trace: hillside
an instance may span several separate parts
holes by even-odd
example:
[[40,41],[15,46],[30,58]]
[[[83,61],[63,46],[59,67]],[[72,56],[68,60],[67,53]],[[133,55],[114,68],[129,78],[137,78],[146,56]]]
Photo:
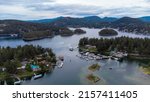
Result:
[[73,34],[73,31],[69,30],[68,28],[62,27],[55,27],[49,24],[45,24],[39,23],[28,22],[16,20],[1,20],[0,23],[0,34],[18,34],[19,36],[20,37],[24,39],[25,40],[32,40],[39,39],[47,37],[51,37],[51,36],[59,34],[62,35],[64,34],[67,35]]
[[150,16],[147,16],[139,18],[140,19],[145,22],[146,22],[150,23]]
[[114,22],[112,22],[111,26],[112,28],[116,28],[121,31],[134,33],[139,34],[150,34],[150,24],[143,21],[137,18],[124,17],[122,18],[121,18],[118,20]]

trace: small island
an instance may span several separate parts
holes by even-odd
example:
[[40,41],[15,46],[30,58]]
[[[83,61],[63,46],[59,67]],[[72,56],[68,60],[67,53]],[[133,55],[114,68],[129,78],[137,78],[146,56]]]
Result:
[[118,35],[118,32],[113,29],[108,28],[110,29],[108,29],[107,27],[106,29],[102,29],[99,33],[100,36],[114,36]]
[[74,34],[85,34],[87,32],[83,30],[78,28],[79,29],[75,29],[74,32]]
[[144,65],[140,67],[140,68],[144,74],[149,75],[150,75],[150,64],[146,64],[148,65]]
[[101,79],[97,76],[92,74],[88,74],[90,75],[87,75],[87,79],[92,82],[95,83],[96,83]]
[[94,72],[95,71],[99,70],[100,69],[100,65],[97,63],[98,64],[94,64],[88,67],[89,70]]

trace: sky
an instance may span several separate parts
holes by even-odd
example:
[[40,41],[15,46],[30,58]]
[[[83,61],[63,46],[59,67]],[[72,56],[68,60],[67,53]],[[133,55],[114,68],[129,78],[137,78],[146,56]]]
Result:
[[139,17],[146,16],[150,16],[150,0],[0,0],[0,19],[18,19],[25,20],[42,19],[53,18],[61,16],[63,16],[68,17],[66,16],[75,17],[96,16],[103,17],[116,17],[118,18],[126,16],[133,17]]

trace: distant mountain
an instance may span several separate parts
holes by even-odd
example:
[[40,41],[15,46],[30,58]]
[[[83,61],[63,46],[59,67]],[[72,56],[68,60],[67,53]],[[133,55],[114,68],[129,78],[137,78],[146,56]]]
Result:
[[43,23],[50,23],[58,20],[62,18],[63,17],[56,17],[58,18],[46,19],[34,20],[29,20],[28,22]]
[[145,22],[150,22],[150,16],[146,16],[144,17],[138,18]]
[[[90,20],[91,24],[93,21],[94,23],[99,22],[113,22],[118,20],[118,18],[112,17],[107,17],[101,18],[97,16],[89,16],[81,18],[66,17],[59,17],[48,19],[33,20],[29,20],[29,22],[42,23],[49,23],[56,22],[60,20],[63,21],[71,19],[69,20],[73,19],[72,20],[74,19],[75,22],[76,18],[78,20],[83,20],[80,22],[84,21],[85,22],[89,22]],[[137,22],[135,20],[140,20],[144,22],[146,22],[150,23],[150,16],[143,16],[145,17],[135,18],[136,19],[133,21]],[[132,19],[129,17],[124,17],[120,19],[123,19],[123,21],[129,21]]]
[[100,22],[113,22],[117,20],[117,18],[109,17],[99,18],[101,17],[95,16],[90,16],[88,17],[87,17],[82,18],[87,21],[91,21]]
[[118,18],[110,17],[106,17],[102,18],[102,21],[109,22],[113,22],[118,20]]
[[124,18],[121,18],[113,22],[113,23],[118,24],[140,24],[145,23],[143,21],[137,18],[126,17],[122,17]]
[[101,18],[97,16],[87,16],[89,17],[80,18],[66,17],[60,17],[62,18],[55,20],[57,21],[51,22],[52,25],[59,26],[64,26],[67,27],[65,26],[76,27],[96,27],[94,28],[105,27],[107,25],[108,25],[112,22],[116,21],[117,19],[118,18],[109,17]]
[[140,34],[150,34],[150,24],[141,20],[142,19],[136,18],[124,17],[122,18],[121,18],[114,22],[112,22],[111,26],[112,28],[116,28],[121,31],[133,33]]
[[80,18],[66,17],[60,17],[49,19],[34,20],[29,20],[29,22],[42,23],[47,23],[60,22],[60,21],[67,22],[65,21],[69,22],[67,21],[71,22],[74,22],[78,20],[80,20],[80,22],[87,23],[88,22],[92,23],[103,22],[113,22],[117,20],[117,18],[109,17],[101,18],[97,16],[89,16],[87,17]]

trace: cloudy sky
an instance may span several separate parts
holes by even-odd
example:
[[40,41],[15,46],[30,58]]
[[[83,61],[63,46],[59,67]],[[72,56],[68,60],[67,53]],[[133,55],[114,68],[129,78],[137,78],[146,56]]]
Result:
[[60,16],[83,17],[86,16],[97,16],[104,17],[108,16],[113,17],[119,17],[128,16],[133,17],[150,16],[150,0],[0,0],[0,19],[20,19],[24,20],[31,19],[37,19],[52,18]]

